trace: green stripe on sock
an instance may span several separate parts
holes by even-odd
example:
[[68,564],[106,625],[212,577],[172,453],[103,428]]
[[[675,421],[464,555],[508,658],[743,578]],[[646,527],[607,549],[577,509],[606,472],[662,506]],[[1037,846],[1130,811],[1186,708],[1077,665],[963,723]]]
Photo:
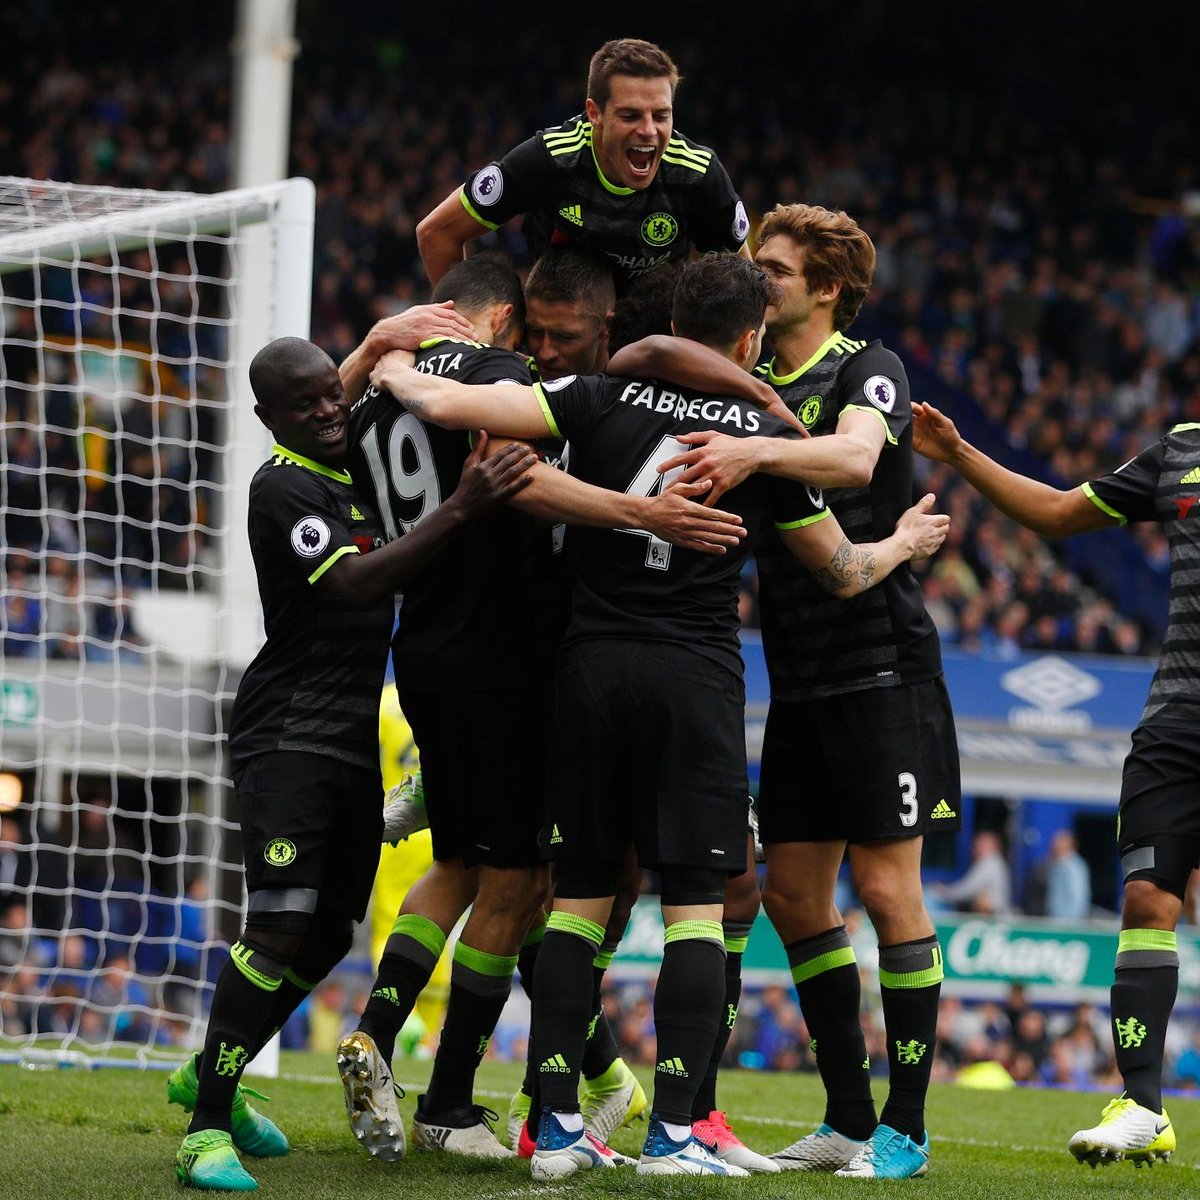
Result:
[[828,952],[796,965],[791,970],[793,981],[798,984],[806,981],[819,975],[846,965],[856,964],[856,956],[852,947],[846,946]]
[[435,923],[417,914],[401,914],[396,920],[391,931],[391,936],[400,935],[411,938],[430,952],[436,958],[440,957],[446,942],[446,936]]
[[233,944],[230,952],[233,963],[249,982],[268,993],[278,990],[283,978],[269,976],[256,968],[251,964],[255,952],[239,941]]
[[602,951],[597,954],[593,960],[593,967],[602,970],[607,970],[611,964],[615,956],[615,952],[611,951]]
[[1126,929],[1119,932],[1118,953],[1133,951],[1177,951],[1177,934],[1173,931],[1154,929]]
[[572,934],[592,943],[598,948],[603,941],[605,932],[603,926],[584,917],[558,910],[556,910],[549,915],[547,922],[547,931],[555,931]]
[[935,942],[930,948],[932,967],[906,972],[892,972],[880,967],[879,974],[881,986],[896,989],[916,989],[928,987],[941,983],[944,977],[943,958],[941,946]]
[[478,950],[465,944],[460,939],[455,946],[452,960],[482,975],[501,978],[511,976],[516,968],[518,955],[502,956]]
[[748,944],[748,936],[735,937],[725,936],[724,942],[727,953],[734,954],[744,954]]
[[720,921],[698,920],[684,920],[675,922],[666,927],[664,941],[666,945],[681,940],[713,940],[723,947],[725,943],[724,932]]
[[293,985],[307,992],[311,992],[316,988],[318,981],[309,981],[302,978],[289,968],[286,968],[284,972],[284,978]]

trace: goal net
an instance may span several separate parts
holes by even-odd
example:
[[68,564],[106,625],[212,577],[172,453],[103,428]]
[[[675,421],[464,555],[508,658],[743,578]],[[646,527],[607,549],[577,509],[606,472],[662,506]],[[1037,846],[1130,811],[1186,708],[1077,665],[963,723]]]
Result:
[[239,843],[223,734],[237,679],[262,639],[256,584],[244,533],[248,479],[267,454],[270,439],[253,414],[246,376],[249,358],[274,335],[309,335],[314,190],[307,179],[212,195],[146,192],[0,177],[0,502],[3,544],[0,565],[0,1055],[117,1061],[179,1060],[181,1047],[199,1044],[212,985],[238,927],[243,904]]

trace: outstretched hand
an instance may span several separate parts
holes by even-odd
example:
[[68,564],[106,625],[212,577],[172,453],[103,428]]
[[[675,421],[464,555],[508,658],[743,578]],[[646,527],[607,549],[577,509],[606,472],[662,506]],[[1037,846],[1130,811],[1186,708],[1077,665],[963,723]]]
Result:
[[902,515],[897,523],[896,534],[908,542],[910,561],[929,557],[939,549],[944,542],[949,531],[950,519],[947,515],[930,513],[936,498],[933,493],[928,493]]
[[916,452],[934,461],[950,462],[963,440],[952,420],[939,410],[927,402],[921,403],[912,402],[913,447]]
[[453,497],[468,516],[477,515],[510,498],[531,482],[530,470],[537,460],[537,456],[529,446],[520,442],[512,442],[491,456],[487,456],[488,434],[480,429],[471,453],[464,463],[460,480]]
[[737,515],[706,507],[692,499],[709,491],[710,485],[708,479],[690,483],[678,481],[651,500],[653,517],[646,526],[656,537],[681,547],[715,555],[724,554],[728,548],[736,547],[747,532]]
[[756,469],[755,447],[757,438],[734,438],[711,430],[677,434],[676,441],[695,447],[689,451],[666,460],[656,468],[663,474],[686,467],[678,477],[678,482],[691,483],[707,481],[711,486],[704,503],[710,508],[721,495],[738,485]]

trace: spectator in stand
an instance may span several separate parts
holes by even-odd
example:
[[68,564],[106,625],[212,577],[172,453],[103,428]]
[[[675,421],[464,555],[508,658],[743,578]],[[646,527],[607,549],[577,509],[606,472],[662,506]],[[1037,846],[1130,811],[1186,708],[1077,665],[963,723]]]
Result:
[[1078,851],[1076,839],[1071,830],[1061,829],[1053,835],[1045,866],[1045,915],[1058,920],[1078,920],[1088,916],[1091,908],[1091,880],[1088,865]]
[[942,904],[977,914],[999,916],[1011,912],[1011,877],[1009,865],[1004,856],[1002,840],[996,832],[982,831],[975,834],[972,843],[972,864],[962,878],[950,884],[933,884],[930,889],[932,896]]

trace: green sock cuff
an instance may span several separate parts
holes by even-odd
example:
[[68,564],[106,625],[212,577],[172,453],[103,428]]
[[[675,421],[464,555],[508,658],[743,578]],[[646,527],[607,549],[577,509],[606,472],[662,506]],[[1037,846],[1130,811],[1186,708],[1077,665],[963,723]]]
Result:
[[744,954],[748,944],[748,936],[732,937],[726,935],[724,938],[724,943],[727,953],[732,954]]
[[681,920],[668,925],[665,930],[664,941],[665,946],[681,940],[712,940],[723,948],[725,944],[724,930],[720,921],[708,920]]
[[606,971],[611,964],[615,956],[615,952],[611,951],[602,951],[597,954],[593,960],[593,967],[602,971]]
[[1119,932],[1118,953],[1130,951],[1177,951],[1177,934],[1173,931],[1145,928],[1147,929],[1124,929]]
[[1120,930],[1115,965],[1117,971],[1163,968],[1179,969],[1179,960],[1176,932],[1167,930],[1145,928]]
[[893,989],[918,989],[939,985],[944,977],[943,958],[940,946],[935,937],[879,948],[879,977],[881,986]]
[[455,946],[453,954],[453,962],[465,966],[479,974],[497,978],[510,977],[515,970],[518,959],[517,955],[502,956],[478,950],[467,945],[460,939]]
[[794,983],[799,984],[827,972],[844,966],[856,964],[856,957],[853,947],[847,946],[829,951],[793,966],[791,972]]
[[253,950],[239,940],[232,945],[230,952],[231,960],[244,977],[255,986],[267,992],[276,992],[282,982],[283,968],[262,954]]
[[575,935],[591,943],[598,948],[603,942],[605,930],[603,926],[584,917],[559,910],[555,910],[549,915],[546,926],[547,932],[552,931]]
[[851,945],[847,929],[844,924],[787,945],[785,951],[794,983],[799,984],[825,973],[849,965],[856,965],[856,955]]
[[398,935],[408,937],[426,949],[437,959],[445,948],[446,936],[437,924],[422,916],[412,913],[399,915],[392,928],[390,937]]

